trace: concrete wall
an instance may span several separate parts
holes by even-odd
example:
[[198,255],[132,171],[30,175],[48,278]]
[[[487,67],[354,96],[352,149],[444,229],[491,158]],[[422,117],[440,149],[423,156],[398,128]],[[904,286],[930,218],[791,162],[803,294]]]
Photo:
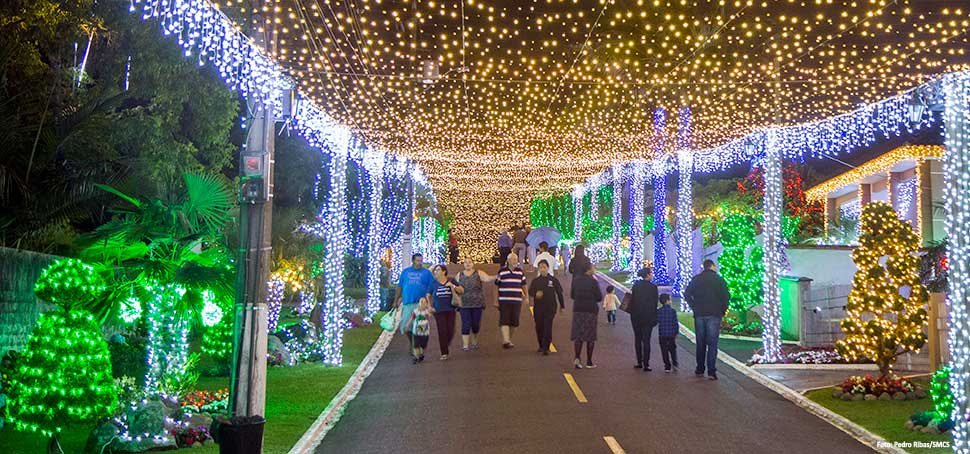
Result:
[[792,246],[787,249],[791,270],[784,274],[792,276],[812,278],[814,285],[825,284],[835,285],[850,284],[857,269],[851,258],[852,248],[839,246],[829,247],[806,247]]
[[33,290],[35,282],[44,268],[59,257],[31,252],[4,248],[0,248],[0,356],[8,350],[21,350],[26,344],[27,338],[41,313],[54,307],[35,296]]

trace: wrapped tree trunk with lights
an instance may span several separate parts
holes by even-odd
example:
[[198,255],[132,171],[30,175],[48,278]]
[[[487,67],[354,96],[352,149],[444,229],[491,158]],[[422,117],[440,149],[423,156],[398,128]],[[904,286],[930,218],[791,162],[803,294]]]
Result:
[[857,268],[846,308],[846,318],[841,321],[841,328],[846,337],[838,341],[836,346],[839,353],[852,361],[867,357],[877,363],[882,377],[892,376],[892,367],[899,356],[911,352],[918,352],[926,342],[927,311],[924,307],[928,299],[928,290],[921,284],[918,273],[920,241],[908,223],[901,221],[890,205],[882,202],[872,202],[864,207],[861,217],[860,247],[853,251],[852,256]]

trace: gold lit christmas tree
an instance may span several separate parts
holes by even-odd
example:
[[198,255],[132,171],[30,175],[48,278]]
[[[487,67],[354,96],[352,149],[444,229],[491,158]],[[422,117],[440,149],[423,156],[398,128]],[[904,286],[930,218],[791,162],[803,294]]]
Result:
[[846,318],[841,321],[841,328],[846,337],[836,344],[839,353],[850,360],[869,358],[878,364],[882,378],[891,376],[893,365],[899,356],[909,352],[917,352],[926,342],[925,327],[927,323],[927,313],[924,306],[928,299],[927,289],[920,282],[918,271],[919,259],[916,255],[920,242],[910,225],[899,220],[898,215],[889,204],[874,201],[863,208],[861,218],[860,246],[853,251],[852,256],[857,268],[846,308]]

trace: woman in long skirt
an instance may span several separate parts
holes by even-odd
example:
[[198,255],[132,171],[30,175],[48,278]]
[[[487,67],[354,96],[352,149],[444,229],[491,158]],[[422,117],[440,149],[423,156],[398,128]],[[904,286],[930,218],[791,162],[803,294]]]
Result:
[[[575,356],[574,365],[577,369],[596,367],[592,360],[593,349],[597,338],[597,319],[599,304],[603,298],[599,284],[593,276],[595,269],[587,263],[582,272],[575,275],[572,282],[571,296],[574,302],[571,335],[571,339],[574,343]],[[581,360],[583,342],[586,344],[586,362],[585,367]]]

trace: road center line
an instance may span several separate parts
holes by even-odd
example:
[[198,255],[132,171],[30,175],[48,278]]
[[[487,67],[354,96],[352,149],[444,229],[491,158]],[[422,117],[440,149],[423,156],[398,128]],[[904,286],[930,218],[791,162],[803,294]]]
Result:
[[569,386],[573,392],[579,403],[588,403],[587,398],[579,387],[570,373],[563,373],[564,376]]
[[604,440],[610,448],[613,454],[625,454],[624,450],[613,436],[603,436]]

